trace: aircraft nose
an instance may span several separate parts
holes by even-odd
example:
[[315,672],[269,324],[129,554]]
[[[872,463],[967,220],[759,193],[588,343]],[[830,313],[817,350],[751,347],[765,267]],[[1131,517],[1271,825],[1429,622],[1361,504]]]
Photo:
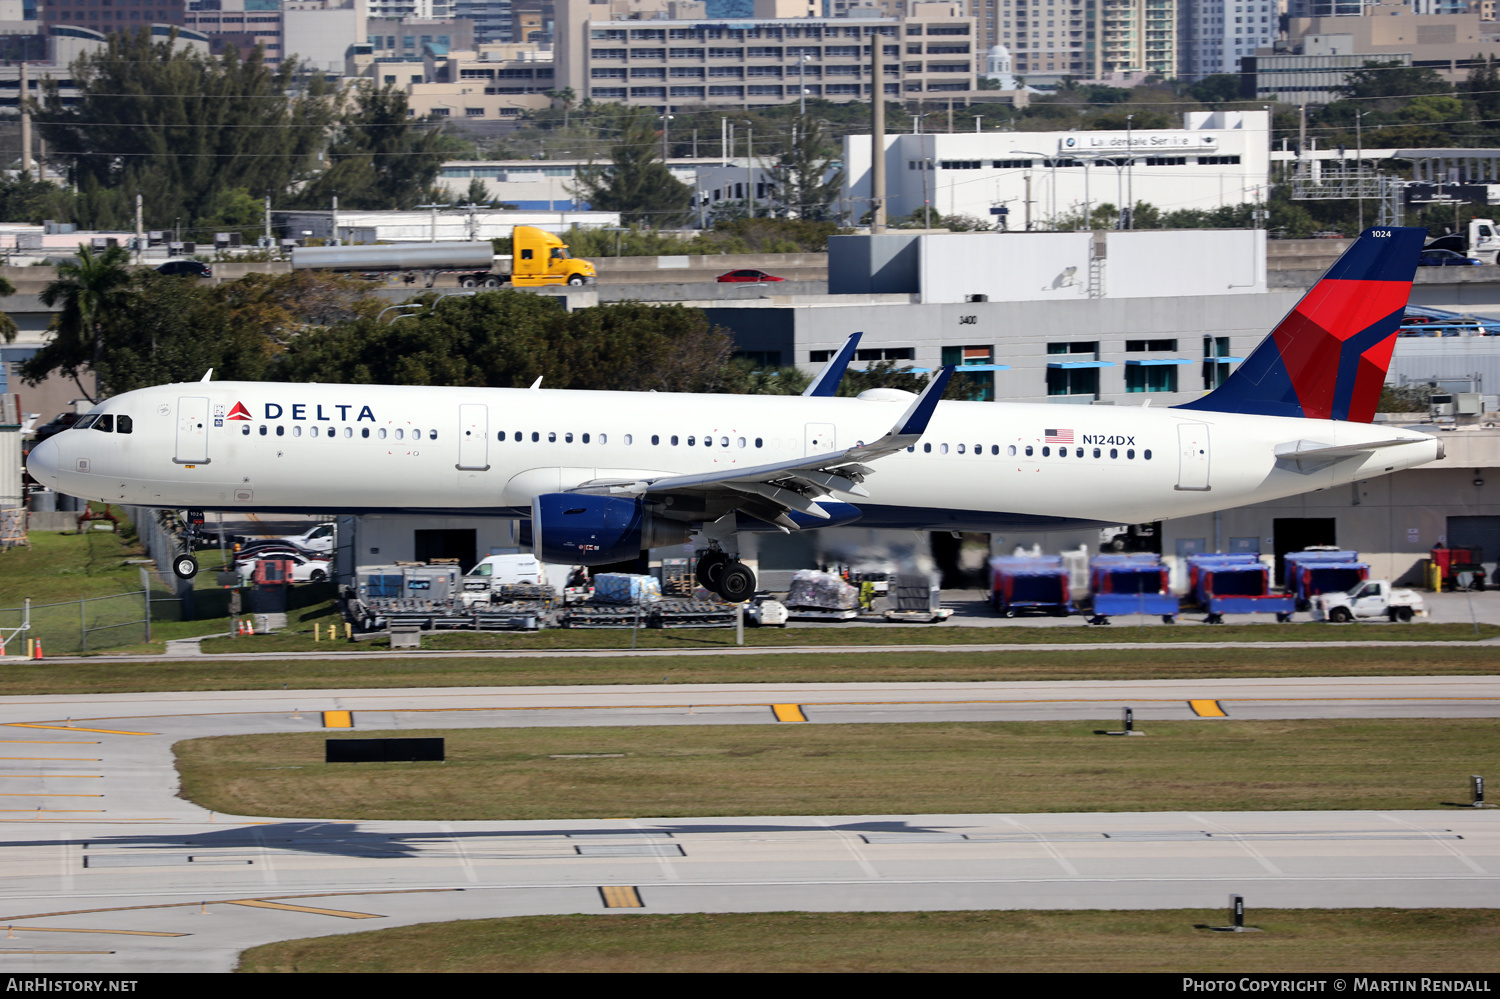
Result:
[[54,488],[58,487],[58,474],[60,458],[60,450],[56,442],[50,438],[32,447],[27,458],[27,470],[36,480]]

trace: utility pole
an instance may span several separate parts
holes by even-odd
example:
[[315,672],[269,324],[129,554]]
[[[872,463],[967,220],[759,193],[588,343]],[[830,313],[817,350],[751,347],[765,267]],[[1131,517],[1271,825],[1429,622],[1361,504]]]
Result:
[[144,246],[143,223],[143,196],[138,193],[135,199],[136,206],[135,221],[135,232],[136,264],[141,265]]
[[19,66],[19,78],[20,96],[19,101],[21,133],[22,172],[30,179],[32,162],[31,155],[31,118],[28,101],[29,95],[27,64],[23,58]]
[[747,179],[746,186],[747,216],[751,218],[755,218],[754,185],[755,167],[753,157],[753,128],[747,126]]
[[954,111],[953,100],[951,96],[948,101],[947,116],[947,130],[948,134],[953,134],[954,130],[954,119],[953,115]]
[[264,221],[265,239],[268,250],[272,246],[271,203],[271,193],[267,191],[264,201]]
[[1031,208],[1032,204],[1031,191],[1031,182],[1032,178],[1031,174],[1028,170],[1024,175],[1025,191],[1025,231],[1030,232],[1032,229],[1032,221]]
[[341,244],[339,237],[338,214],[338,199],[336,194],[332,196],[332,231],[333,245],[337,246]]
[[1128,114],[1127,119],[1127,124],[1126,203],[1124,209],[1125,229],[1133,229],[1133,137],[1132,124],[1133,114]]
[[980,115],[975,117],[975,129],[976,133],[980,133],[982,130],[981,126],[983,117],[984,116]]
[[872,234],[883,234],[886,230],[886,178],[884,148],[885,144],[885,124],[882,67],[882,36],[873,28],[871,32],[872,122],[871,205],[872,215],[870,230]]

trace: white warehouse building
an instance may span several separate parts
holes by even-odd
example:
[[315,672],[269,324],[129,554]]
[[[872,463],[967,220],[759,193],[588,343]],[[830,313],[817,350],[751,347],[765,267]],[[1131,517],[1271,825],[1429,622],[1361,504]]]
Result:
[[[1083,216],[1086,206],[1148,203],[1165,212],[1261,202],[1268,196],[1269,154],[1269,113],[1262,111],[1186,112],[1182,129],[1107,131],[939,133],[886,135],[887,215],[892,220],[930,207],[934,215],[963,215],[989,219],[1006,207],[1009,229],[1051,229],[1053,220]],[[846,182],[841,205],[857,220],[869,210],[872,138],[853,134],[845,139]]]

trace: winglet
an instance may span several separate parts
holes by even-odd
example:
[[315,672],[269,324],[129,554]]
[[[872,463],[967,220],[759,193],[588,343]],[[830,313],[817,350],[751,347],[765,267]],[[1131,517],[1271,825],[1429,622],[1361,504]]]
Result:
[[911,436],[920,437],[924,432],[954,370],[952,365],[940,367],[928,385],[904,415],[896,432],[898,436]]
[[805,397],[823,396],[828,397],[834,396],[852,358],[857,345],[862,337],[862,332],[856,332],[850,336],[843,347],[831,358],[802,394]]
[[205,383],[210,382],[214,370],[211,366],[202,377],[200,380],[201,383]]

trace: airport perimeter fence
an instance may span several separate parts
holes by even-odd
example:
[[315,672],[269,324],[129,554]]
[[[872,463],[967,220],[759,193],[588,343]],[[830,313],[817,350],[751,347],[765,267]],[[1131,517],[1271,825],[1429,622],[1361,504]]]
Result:
[[158,587],[153,587],[149,570],[141,567],[141,589],[125,593],[44,604],[31,604],[20,607],[0,608],[0,634],[6,642],[6,654],[17,655],[26,653],[26,639],[41,639],[45,655],[79,654],[150,641],[152,620],[180,620],[180,601]]

